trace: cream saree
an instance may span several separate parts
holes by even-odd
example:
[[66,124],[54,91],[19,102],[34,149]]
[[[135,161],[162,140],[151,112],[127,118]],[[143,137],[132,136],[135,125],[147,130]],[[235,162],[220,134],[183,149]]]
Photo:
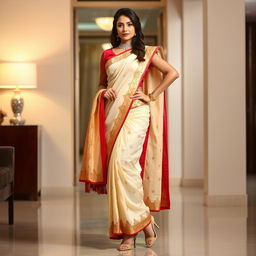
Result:
[[108,193],[109,217],[109,237],[115,239],[122,238],[123,234],[132,235],[137,233],[150,223],[150,211],[157,211],[170,208],[168,173],[167,124],[165,93],[160,94],[155,102],[146,103],[140,100],[134,100],[130,98],[144,79],[143,91],[147,94],[160,84],[163,75],[150,64],[154,54],[161,54],[158,46],[146,46],[145,62],[139,62],[134,54],[129,50],[113,57],[107,61],[105,66],[108,79],[108,88],[113,88],[117,93],[117,98],[113,101],[104,100],[105,90],[99,90],[94,100],[86,136],[82,166],[80,174],[80,181],[85,183],[85,191],[90,192],[91,188],[99,193]]

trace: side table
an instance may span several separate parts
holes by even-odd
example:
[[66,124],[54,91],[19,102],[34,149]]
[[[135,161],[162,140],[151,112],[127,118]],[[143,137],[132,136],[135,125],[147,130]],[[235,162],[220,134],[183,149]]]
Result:
[[41,142],[40,135],[40,126],[36,125],[13,126],[7,125],[2,125],[0,128],[0,146],[13,146],[15,149],[15,166],[14,189],[14,199],[22,199],[37,200],[41,190],[41,175],[40,146]]

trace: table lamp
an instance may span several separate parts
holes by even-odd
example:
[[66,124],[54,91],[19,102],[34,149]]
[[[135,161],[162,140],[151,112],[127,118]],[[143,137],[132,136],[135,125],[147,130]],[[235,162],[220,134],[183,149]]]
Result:
[[14,95],[11,100],[11,104],[12,110],[15,116],[9,120],[12,125],[25,125],[25,120],[21,114],[23,110],[24,105],[24,101],[20,93],[20,88],[36,88],[36,63],[28,63],[10,62],[8,63],[0,63],[0,88],[5,89],[14,89]]

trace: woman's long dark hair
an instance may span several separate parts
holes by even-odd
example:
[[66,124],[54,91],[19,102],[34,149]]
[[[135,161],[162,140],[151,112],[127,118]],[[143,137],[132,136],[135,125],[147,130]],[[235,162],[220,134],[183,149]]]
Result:
[[120,16],[124,16],[129,17],[135,28],[135,34],[137,35],[132,38],[132,53],[134,53],[139,61],[145,61],[144,57],[145,55],[145,45],[143,41],[144,40],[144,36],[141,29],[141,25],[139,17],[136,14],[132,9],[126,8],[122,8],[118,10],[117,11],[114,16],[113,26],[110,38],[111,42],[113,48],[118,47],[121,42],[121,40],[118,36],[116,25],[118,20]]

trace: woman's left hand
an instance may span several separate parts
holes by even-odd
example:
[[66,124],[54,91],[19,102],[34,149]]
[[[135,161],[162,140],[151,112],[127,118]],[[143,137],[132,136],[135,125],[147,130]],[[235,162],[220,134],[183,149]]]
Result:
[[145,101],[143,102],[149,103],[150,101],[150,99],[148,95],[144,94],[141,90],[137,89],[133,96],[129,97],[135,100],[139,99],[140,100]]

